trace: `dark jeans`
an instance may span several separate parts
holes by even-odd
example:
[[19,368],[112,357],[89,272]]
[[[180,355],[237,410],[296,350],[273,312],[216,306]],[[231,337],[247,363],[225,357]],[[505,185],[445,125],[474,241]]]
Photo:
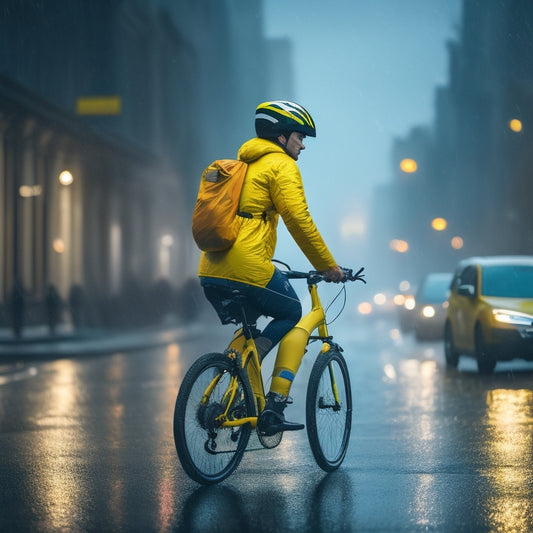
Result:
[[248,319],[255,321],[261,314],[272,318],[260,335],[270,340],[274,346],[289,332],[300,319],[302,314],[302,308],[299,299],[289,281],[277,268],[271,279],[265,288],[258,287],[243,283],[219,278],[201,277],[200,280],[207,298],[211,303],[219,315],[223,323],[227,323],[226,317],[222,314],[221,301],[224,297],[224,291],[239,290],[247,299],[246,310]]

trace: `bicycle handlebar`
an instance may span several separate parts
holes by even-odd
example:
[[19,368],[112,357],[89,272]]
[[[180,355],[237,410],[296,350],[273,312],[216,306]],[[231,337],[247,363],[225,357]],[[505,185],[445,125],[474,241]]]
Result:
[[[333,282],[325,277],[322,272],[315,271],[303,272],[290,270],[284,271],[280,271],[289,279],[307,279],[309,284],[314,284],[320,282],[320,281]],[[365,267],[361,267],[355,274],[353,270],[348,268],[340,267],[346,277],[339,282],[356,281],[360,281],[366,284],[363,272]]]

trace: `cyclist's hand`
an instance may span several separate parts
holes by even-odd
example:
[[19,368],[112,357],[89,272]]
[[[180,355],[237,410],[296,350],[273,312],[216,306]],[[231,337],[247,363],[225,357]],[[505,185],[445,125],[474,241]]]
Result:
[[338,265],[333,268],[326,271],[322,272],[322,274],[327,280],[335,282],[339,282],[344,280],[345,276],[344,272],[341,269]]

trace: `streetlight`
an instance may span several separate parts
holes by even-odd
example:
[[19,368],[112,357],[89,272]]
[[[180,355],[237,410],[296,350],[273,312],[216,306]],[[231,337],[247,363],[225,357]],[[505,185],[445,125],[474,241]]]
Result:
[[411,286],[409,281],[405,280],[404,280],[400,282],[399,287],[400,291],[404,292],[410,290]]
[[55,238],[53,241],[52,246],[55,252],[59,254],[62,254],[65,250],[65,244],[62,238]]
[[447,220],[441,217],[437,217],[432,220],[431,225],[433,229],[437,231],[441,231],[445,230],[447,226]]
[[373,300],[376,305],[380,305],[380,306],[385,304],[387,300],[386,295],[382,293],[378,293],[374,295]]
[[409,158],[405,158],[400,161],[400,168],[403,172],[408,173],[412,173],[416,172],[417,168],[417,162],[413,159]]
[[371,314],[372,310],[372,306],[370,302],[361,302],[358,306],[358,310],[360,314],[365,315]]
[[518,119],[514,118],[509,121],[509,127],[513,132],[517,133],[521,131],[522,131],[522,122]]
[[23,185],[19,187],[19,195],[24,198],[36,197],[41,195],[42,193],[42,186],[40,185]]
[[71,185],[73,182],[73,176],[71,172],[67,170],[63,170],[59,175],[59,179],[58,177],[60,183],[65,186]]
[[160,238],[159,259],[159,265],[160,273],[161,277],[166,278],[170,277],[171,249],[174,244],[174,237],[170,234],[165,234]]
[[172,235],[168,234],[166,234],[161,237],[161,245],[168,248],[172,246],[174,242]]
[[409,246],[407,242],[403,240],[399,239],[394,239],[390,241],[389,245],[392,250],[397,252],[400,253],[404,253],[408,251]]
[[451,240],[451,245],[454,249],[458,250],[462,248],[464,244],[463,239],[459,236],[454,236]]

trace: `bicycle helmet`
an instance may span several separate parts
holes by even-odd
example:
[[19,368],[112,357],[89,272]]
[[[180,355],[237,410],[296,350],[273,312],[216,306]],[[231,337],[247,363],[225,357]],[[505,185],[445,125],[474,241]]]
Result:
[[287,134],[293,132],[299,132],[311,137],[316,137],[316,130],[314,122],[310,114],[301,106],[295,103],[288,101],[273,101],[261,103],[257,108],[255,115],[255,127],[258,138],[274,139],[282,134]]

